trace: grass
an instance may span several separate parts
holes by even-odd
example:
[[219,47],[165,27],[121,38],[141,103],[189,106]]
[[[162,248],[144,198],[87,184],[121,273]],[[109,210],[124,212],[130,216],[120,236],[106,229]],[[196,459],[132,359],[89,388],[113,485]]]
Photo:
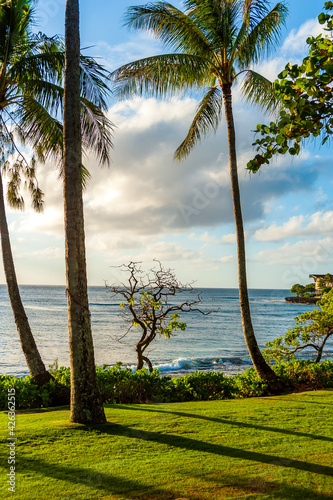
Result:
[[[110,405],[106,407],[108,425],[89,427],[69,423],[69,410],[43,411],[17,414],[16,421],[17,446],[16,451],[16,492],[12,496],[23,500],[116,499],[164,500],[187,499],[192,500],[245,499],[294,499],[311,500],[333,498],[333,390],[326,390],[271,397],[249,399],[162,404],[132,405]],[[4,411],[0,414],[1,426],[1,466],[2,478],[8,473],[7,416]],[[4,479],[0,491],[0,498],[11,498]]]

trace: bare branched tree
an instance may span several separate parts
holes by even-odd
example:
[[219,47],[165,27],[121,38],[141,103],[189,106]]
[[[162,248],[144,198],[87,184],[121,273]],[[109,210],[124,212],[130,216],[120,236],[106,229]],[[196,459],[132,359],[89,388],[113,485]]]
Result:
[[168,268],[164,268],[158,260],[154,259],[157,265],[146,272],[141,269],[141,262],[131,262],[127,265],[119,266],[119,269],[127,273],[128,277],[126,283],[106,285],[112,298],[124,297],[125,301],[120,304],[122,311],[121,315],[129,326],[125,332],[118,340],[120,341],[135,328],[139,328],[141,336],[135,347],[137,355],[137,370],[142,369],[145,362],[150,372],[154,371],[151,360],[147,356],[146,350],[158,334],[170,339],[176,330],[185,331],[187,324],[179,320],[181,312],[196,311],[206,316],[214,311],[204,312],[195,306],[201,303],[201,293],[194,289],[191,283],[183,284],[177,279],[173,270]]

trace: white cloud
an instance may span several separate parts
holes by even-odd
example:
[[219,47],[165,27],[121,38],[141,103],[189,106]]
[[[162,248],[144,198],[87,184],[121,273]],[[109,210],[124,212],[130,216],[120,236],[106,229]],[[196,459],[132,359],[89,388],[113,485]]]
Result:
[[[131,249],[135,251],[146,246],[148,242],[165,235],[187,233],[204,227],[200,240],[208,244],[235,243],[235,234],[212,236],[208,230],[234,221],[228,168],[227,141],[224,122],[218,135],[209,137],[195,148],[188,159],[181,163],[174,163],[172,157],[174,151],[185,135],[192,118],[196,105],[196,100],[175,98],[167,101],[159,101],[155,99],[138,99],[116,104],[108,113],[118,125],[112,164],[109,169],[101,169],[94,158],[86,157],[85,164],[93,175],[84,194],[85,204],[85,223],[88,249],[107,253]],[[289,192],[310,191],[317,176],[315,168],[303,168],[304,162],[314,160],[304,155],[290,166],[288,158],[281,158],[273,165],[264,169],[257,175],[250,176],[245,170],[246,162],[253,153],[250,147],[251,139],[249,132],[260,116],[255,112],[249,113],[237,104],[235,112],[238,139],[240,183],[245,221],[249,222],[264,219],[267,205],[278,197]],[[40,187],[45,193],[45,214],[35,214],[29,207],[25,213],[15,217],[11,230],[21,237],[28,232],[43,235],[51,235],[64,240],[62,183],[58,173],[58,166],[49,163],[37,169]]]
[[217,244],[221,243],[221,239],[218,238],[214,236],[209,236],[208,232],[207,231],[201,235],[197,237],[194,233],[192,233],[189,235],[189,239],[196,241],[201,241],[205,243],[217,243]]
[[231,233],[231,234],[224,235],[222,238],[222,241],[225,243],[233,244],[236,243],[236,235],[235,233]]
[[191,239],[195,241],[201,241],[205,243],[214,243],[219,244],[228,243],[226,244],[233,243],[231,244],[236,243],[236,237],[235,233],[228,234],[221,237],[222,238],[218,238],[215,236],[210,236],[208,232],[207,231],[200,236],[196,236],[194,232],[189,235],[189,239]]
[[89,54],[95,57],[106,67],[112,71],[125,64],[147,57],[165,52],[160,43],[148,33],[142,32],[137,32],[136,34],[130,35],[129,39],[122,43],[111,45],[105,41],[92,42],[91,44],[87,43],[88,46],[92,45],[89,50]]
[[62,249],[55,247],[48,247],[42,249],[24,253],[20,254],[20,258],[31,257],[37,257],[55,259],[64,259],[65,252],[64,249]]
[[231,256],[226,256],[219,259],[216,259],[220,262],[224,263],[228,263],[236,261],[236,257],[233,255],[229,255]]
[[329,237],[319,240],[301,240],[293,244],[288,243],[276,249],[270,249],[262,251],[251,257],[250,261],[256,261],[274,266],[279,265],[279,266],[284,265],[287,269],[294,265],[298,265],[308,269],[311,272],[318,272],[317,270],[322,263],[328,262],[332,263],[332,250],[333,238]]
[[318,19],[314,18],[315,19],[310,19],[304,23],[297,29],[292,29],[286,38],[281,48],[281,52],[290,56],[303,56],[304,52],[308,50],[308,46],[306,43],[307,38],[312,36],[316,36],[320,34],[328,34],[323,30],[323,26],[319,24]]
[[287,238],[310,237],[317,237],[332,234],[333,230],[333,211],[324,212],[320,211],[308,216],[303,215],[291,217],[291,218],[281,226],[276,225],[275,223],[265,228],[259,229],[254,233],[254,238],[259,241],[279,241]]

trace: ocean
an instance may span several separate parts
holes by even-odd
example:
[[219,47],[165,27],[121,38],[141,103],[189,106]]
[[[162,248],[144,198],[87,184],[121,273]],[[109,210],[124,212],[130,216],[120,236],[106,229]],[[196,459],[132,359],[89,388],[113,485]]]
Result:
[[[220,371],[231,374],[243,371],[252,365],[243,338],[237,289],[215,289],[206,288],[198,290],[202,293],[202,303],[200,307],[203,311],[218,310],[205,317],[197,312],[182,313],[180,319],[188,324],[185,332],[178,331],[170,340],[160,336],[152,343],[148,355],[154,366],[164,374],[175,376],[183,375],[198,370],[209,370]],[[57,361],[58,366],[69,366],[66,293],[64,287],[42,286],[21,286],[21,295],[37,345],[46,367]],[[89,297],[95,352],[95,359],[97,364],[115,365],[119,360],[126,367],[135,368],[136,359],[134,347],[140,333],[139,329],[119,340],[128,327],[120,315],[120,299],[111,298],[105,287],[89,287]],[[250,289],[249,293],[252,318],[256,336],[261,349],[266,342],[283,334],[294,325],[294,317],[317,306],[286,303],[284,299],[289,294],[288,290],[276,290]],[[0,356],[0,374],[10,374],[21,376],[28,374],[25,359],[22,352],[8,297],[6,286],[0,285],[0,333],[1,337]],[[333,342],[327,346],[325,357],[333,358]],[[313,357],[313,350],[301,354],[306,358]]]

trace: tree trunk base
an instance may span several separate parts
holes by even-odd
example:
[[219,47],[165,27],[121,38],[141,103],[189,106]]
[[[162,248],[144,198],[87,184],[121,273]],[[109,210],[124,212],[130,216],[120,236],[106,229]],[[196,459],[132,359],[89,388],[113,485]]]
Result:
[[96,407],[88,409],[87,406],[79,408],[75,408],[75,413],[71,408],[70,422],[75,423],[86,425],[99,425],[108,423],[105,416],[103,405],[96,405]]
[[268,390],[269,394],[275,394],[275,395],[284,393],[285,391],[286,393],[287,387],[278,379],[275,381],[269,381],[268,383],[268,387],[267,392]]
[[47,371],[44,372],[39,374],[31,378],[32,382],[33,383],[39,386],[39,387],[44,385],[50,381],[50,380],[54,380],[54,377]]

